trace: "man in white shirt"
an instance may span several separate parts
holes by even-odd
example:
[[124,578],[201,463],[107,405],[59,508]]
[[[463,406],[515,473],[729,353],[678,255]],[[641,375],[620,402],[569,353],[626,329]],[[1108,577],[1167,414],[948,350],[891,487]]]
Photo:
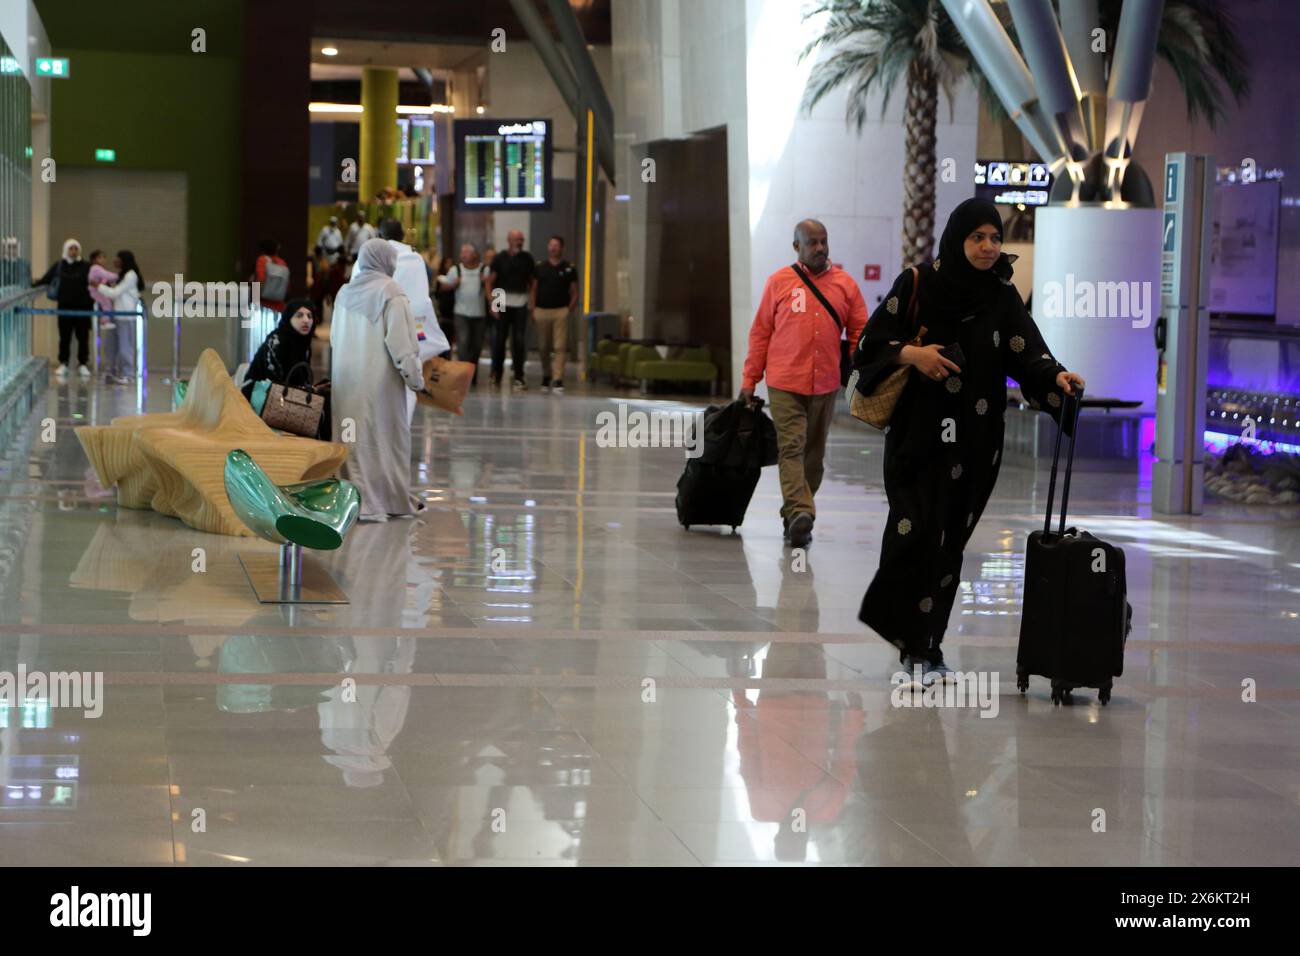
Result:
[[374,226],[370,225],[363,210],[358,209],[354,221],[349,228],[346,241],[346,249],[349,259],[354,260],[358,254],[361,246],[370,239],[376,237],[377,233]]
[[331,216],[326,226],[322,228],[316,241],[316,247],[321,250],[327,263],[331,265],[336,261],[343,247],[344,239],[338,225],[338,220],[337,216]]
[[474,380],[476,384],[478,366],[486,331],[486,303],[484,289],[484,279],[488,267],[480,264],[478,253],[472,244],[467,243],[461,246],[459,263],[446,274],[437,279],[443,289],[455,289],[454,317],[459,359],[473,363],[475,367]]

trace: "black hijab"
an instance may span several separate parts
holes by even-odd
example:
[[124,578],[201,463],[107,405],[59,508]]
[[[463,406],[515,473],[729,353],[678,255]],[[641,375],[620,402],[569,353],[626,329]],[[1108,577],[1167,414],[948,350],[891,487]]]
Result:
[[993,203],[983,199],[972,198],[964,201],[953,210],[940,239],[939,255],[933,265],[932,281],[925,282],[922,301],[927,307],[957,318],[963,318],[986,308],[994,302],[1011,279],[1013,256],[1003,253],[989,270],[981,270],[972,265],[964,252],[964,242],[969,235],[981,226],[993,225],[1001,235],[1003,228],[1000,212]]
[[[312,302],[304,297],[287,302],[282,310],[279,323],[268,340],[274,351],[274,360],[280,376],[288,376],[295,366],[301,363],[307,363],[309,368],[294,378],[295,382],[309,379],[310,371],[311,346],[316,322],[316,313]],[[304,307],[311,311],[313,318],[312,327],[305,336],[299,333],[291,325],[291,318],[299,309]]]

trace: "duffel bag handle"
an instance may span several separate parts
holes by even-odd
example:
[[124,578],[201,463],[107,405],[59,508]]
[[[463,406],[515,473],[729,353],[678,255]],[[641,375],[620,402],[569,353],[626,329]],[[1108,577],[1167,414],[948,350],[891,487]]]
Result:
[[1064,536],[1066,528],[1068,498],[1074,451],[1077,440],[1079,419],[1084,388],[1073,384],[1074,395],[1066,395],[1066,402],[1061,412],[1061,421],[1058,427],[1049,482],[1049,489],[1044,529],[1044,535],[1050,535],[1056,484],[1065,416],[1071,413],[1072,419],[1069,450],[1063,485],[1061,508],[1059,518],[1059,535]]

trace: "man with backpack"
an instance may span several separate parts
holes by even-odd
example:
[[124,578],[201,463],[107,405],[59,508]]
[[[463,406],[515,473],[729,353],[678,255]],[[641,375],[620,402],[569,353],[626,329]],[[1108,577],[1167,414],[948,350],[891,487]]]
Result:
[[868,319],[867,309],[856,280],[830,262],[826,226],[807,218],[795,227],[793,246],[799,261],[774,272],[768,279],[751,329],[740,398],[752,404],[755,386],[766,376],[771,410],[778,437],[780,482],[783,500],[781,512],[787,537],[793,547],[804,547],[810,542],[815,515],[814,496],[822,480],[825,447],[841,382],[841,340],[847,331],[847,342],[856,344]]
[[278,255],[280,244],[276,239],[264,239],[259,242],[259,254],[255,267],[255,278],[259,285],[260,305],[277,313],[283,311],[290,287],[290,271],[285,261]]
[[458,358],[462,361],[472,362],[475,367],[473,382],[477,383],[478,364],[484,341],[486,325],[486,303],[484,285],[487,269],[480,262],[476,247],[466,242],[460,248],[460,261],[445,274],[437,279],[440,289],[454,290],[454,313]]

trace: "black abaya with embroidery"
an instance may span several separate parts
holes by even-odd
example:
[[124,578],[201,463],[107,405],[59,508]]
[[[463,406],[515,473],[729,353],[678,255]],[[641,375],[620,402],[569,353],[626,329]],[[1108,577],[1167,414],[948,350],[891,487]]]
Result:
[[[965,258],[964,239],[982,225],[993,224],[1001,232],[1001,218],[992,203],[970,199],[955,210],[941,239],[939,259],[918,269],[920,293],[915,324],[927,328],[921,344],[959,344],[966,361],[943,381],[928,379],[913,367],[886,430],[884,481],[889,507],[879,567],[867,591],[858,617],[906,655],[942,662],[941,646],[958,588],[964,550],[995,487],[1001,461],[1007,400],[1006,378],[1014,378],[1032,407],[1045,409],[1059,421],[1063,398],[1055,377],[1066,368],[1054,358],[1011,282],[1011,259],[1003,254],[993,268],[980,272]],[[864,395],[897,367],[897,354],[916,334],[907,324],[914,277],[910,269],[901,274],[864,329],[853,358]]]

